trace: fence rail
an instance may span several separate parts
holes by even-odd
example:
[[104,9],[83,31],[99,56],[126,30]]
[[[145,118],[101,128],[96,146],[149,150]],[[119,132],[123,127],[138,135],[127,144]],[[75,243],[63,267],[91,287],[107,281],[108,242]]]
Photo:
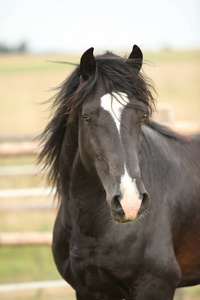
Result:
[[4,203],[0,205],[0,213],[12,212],[25,211],[49,211],[56,210],[58,206],[56,200],[53,204],[49,203],[38,204],[38,200],[37,202],[30,203],[20,203],[22,202],[11,204],[6,204]]
[[52,243],[52,232],[16,232],[12,233],[6,232],[1,232],[0,235],[0,246],[11,246],[38,245],[36,246],[43,245],[51,245]]
[[5,143],[1,143],[0,146],[0,155],[2,156],[6,156],[23,155],[29,155],[38,154],[39,152],[39,150],[38,143],[34,142],[7,142]]
[[63,280],[53,280],[49,281],[45,281],[31,282],[22,283],[4,284],[0,284],[0,292],[11,292],[22,291],[38,289],[52,288],[63,287],[68,287],[69,285],[68,283]]
[[33,165],[15,165],[11,166],[0,166],[0,176],[7,176],[24,175],[35,175],[39,173],[41,174],[46,173],[46,169],[44,169],[44,165],[37,166]]
[[55,189],[51,187],[47,187],[47,188],[42,187],[40,188],[25,188],[19,189],[21,188],[13,189],[4,189],[0,190],[0,198],[10,198],[10,197],[14,198],[29,197],[36,196],[55,195]]

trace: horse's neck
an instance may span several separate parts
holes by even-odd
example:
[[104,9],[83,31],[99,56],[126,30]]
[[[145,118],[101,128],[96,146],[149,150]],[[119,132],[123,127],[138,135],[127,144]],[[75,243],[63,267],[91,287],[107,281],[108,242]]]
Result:
[[108,206],[106,202],[105,196],[105,192],[102,187],[101,183],[96,175],[85,170],[80,160],[79,160],[76,166],[75,172],[73,173],[70,190],[72,198],[72,208],[73,212],[76,216],[76,223],[79,227],[82,233],[93,236],[100,233],[102,229],[101,223],[106,221],[111,218],[108,210]]

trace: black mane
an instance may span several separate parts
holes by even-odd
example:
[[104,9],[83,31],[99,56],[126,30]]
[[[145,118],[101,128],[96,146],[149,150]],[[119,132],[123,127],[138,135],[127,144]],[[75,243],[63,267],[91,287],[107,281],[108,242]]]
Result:
[[154,90],[150,80],[142,73],[138,71],[138,63],[137,59],[131,60],[123,58],[109,52],[108,52],[95,58],[96,64],[96,70],[94,76],[91,76],[87,81],[83,81],[80,76],[80,66],[77,66],[73,72],[57,89],[58,91],[53,99],[52,110],[52,114],[53,116],[44,131],[39,137],[41,142],[42,150],[39,157],[39,162],[44,161],[45,167],[49,169],[48,178],[50,183],[57,186],[58,191],[59,189],[59,165],[62,146],[66,127],[71,123],[75,122],[78,110],[83,102],[91,93],[100,81],[107,93],[118,92],[123,92],[129,95],[133,95],[138,100],[138,104],[142,102],[146,105],[150,117],[155,106],[155,101],[151,91]]
[[179,141],[186,142],[190,141],[189,137],[187,136],[182,135],[174,131],[170,128],[166,126],[156,122],[152,120],[148,123],[148,126],[162,135],[175,140]]

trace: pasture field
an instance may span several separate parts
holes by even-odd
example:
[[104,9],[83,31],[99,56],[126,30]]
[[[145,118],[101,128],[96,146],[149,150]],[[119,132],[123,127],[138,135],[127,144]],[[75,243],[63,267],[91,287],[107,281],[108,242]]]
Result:
[[[69,61],[75,63],[79,62],[80,56],[74,55],[24,55],[0,55],[0,137],[8,136],[35,135],[39,134],[48,122],[49,110],[49,104],[40,105],[56,93],[50,89],[60,84],[72,71],[74,67],[64,64],[56,64],[48,61]],[[180,52],[165,51],[157,53],[144,53],[145,64],[144,69],[148,76],[153,79],[158,94],[157,101],[161,104],[167,103],[173,107],[177,121],[199,121],[200,105],[200,51]],[[50,246],[31,246],[21,247],[0,247],[0,284],[7,283],[60,279],[53,260]],[[56,210],[51,211],[7,212],[0,213],[0,228],[1,232],[34,231],[52,231],[56,214]],[[25,300],[64,299],[75,300],[73,289],[64,288],[0,294],[0,299]],[[43,186],[47,183],[41,175],[21,175],[19,176],[0,176],[0,189],[38,187]],[[0,157],[0,166],[35,164],[37,156],[14,156],[12,157]],[[200,286],[183,289],[184,300],[195,300],[200,299]],[[29,202],[30,198],[0,198],[0,204],[13,204]],[[53,196],[45,196],[32,199],[37,203],[53,201]]]
[[[73,70],[74,66],[48,62],[51,61],[67,61],[75,63],[79,62],[80,56],[69,55],[27,55],[23,56],[19,55],[0,55],[0,88],[1,92],[0,99],[0,135],[39,134],[48,121],[49,112],[47,109],[50,105],[40,105],[54,95],[55,92],[50,89],[59,85]],[[176,120],[182,121],[184,120],[199,121],[200,105],[200,51],[182,52],[177,52],[163,51],[165,52],[144,53],[145,62],[144,67],[145,73],[154,81],[156,90],[158,94],[157,99],[157,104],[167,103],[171,104],[174,110]]]

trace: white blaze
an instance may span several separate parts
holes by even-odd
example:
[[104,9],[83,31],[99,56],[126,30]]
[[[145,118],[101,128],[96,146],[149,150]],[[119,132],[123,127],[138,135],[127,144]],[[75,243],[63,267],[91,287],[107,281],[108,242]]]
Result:
[[120,136],[121,119],[121,115],[124,109],[127,105],[129,102],[129,100],[126,94],[124,93],[113,93],[112,95],[108,93],[101,97],[101,105],[103,109],[109,112],[117,127]]
[[[141,196],[139,192],[136,184],[136,180],[131,178],[127,171],[126,166],[124,162],[124,173],[121,178],[120,187],[123,197],[121,200],[121,204],[126,216],[126,220],[127,219],[133,220],[132,219],[136,218],[139,209],[141,204]],[[114,121],[117,128],[120,140],[121,141],[120,131],[121,125],[121,116],[124,109],[129,103],[128,95],[124,93],[113,93],[113,95],[108,93],[101,97],[101,107],[105,110],[110,113],[111,116]]]
[[137,214],[140,208],[141,202],[141,196],[136,183],[136,179],[132,179],[128,173],[126,168],[125,166],[125,171],[122,177],[121,178],[121,186],[120,186],[123,197],[121,201],[121,205],[125,213],[126,219],[128,219],[132,220],[137,217]]

